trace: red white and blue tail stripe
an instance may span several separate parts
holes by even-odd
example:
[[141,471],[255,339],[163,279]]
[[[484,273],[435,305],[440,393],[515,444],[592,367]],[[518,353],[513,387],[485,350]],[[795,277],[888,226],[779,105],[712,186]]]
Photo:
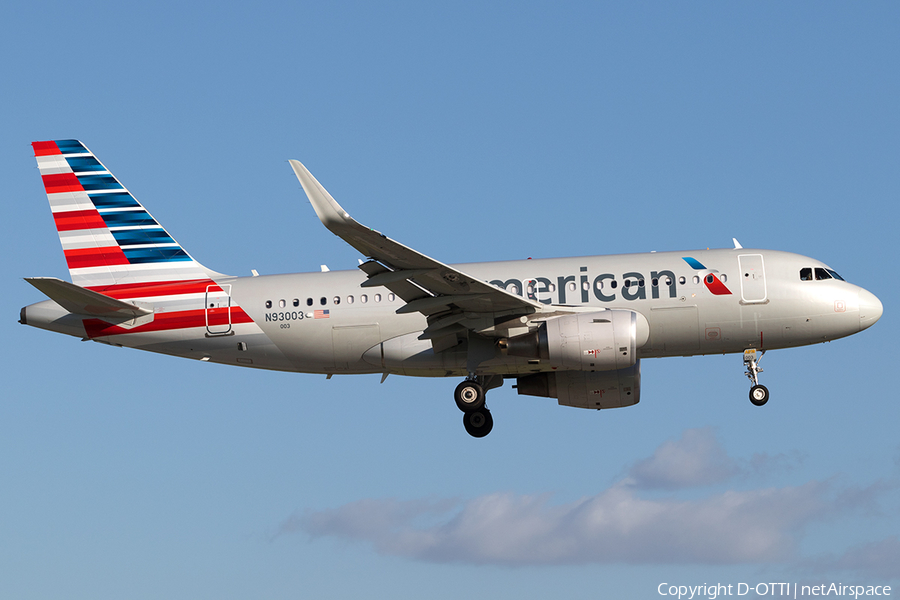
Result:
[[73,283],[82,287],[92,288],[158,282],[208,280],[218,274],[204,267],[193,259],[144,208],[134,197],[81,142],[74,140],[39,141],[32,144]]
[[[237,328],[246,333],[260,330],[230,296],[231,284],[225,282],[230,278],[206,268],[191,257],[87,148],[77,140],[36,141],[32,144],[73,284],[126,303],[135,303],[136,310],[153,312],[129,323],[120,318],[91,317],[96,311],[78,312],[78,307],[59,299],[67,309],[85,317],[83,323],[87,337],[95,339],[117,336],[117,342],[137,347],[149,343],[170,342],[172,330],[182,330],[181,339],[233,334]],[[36,286],[54,299],[55,292],[64,285],[37,281]]]

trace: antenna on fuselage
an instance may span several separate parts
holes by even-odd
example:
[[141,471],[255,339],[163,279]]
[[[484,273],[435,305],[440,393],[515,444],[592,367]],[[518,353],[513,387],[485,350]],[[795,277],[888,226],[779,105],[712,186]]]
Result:
[[734,248],[737,249],[742,249],[743,247],[738,241],[736,238],[732,238],[734,244]]

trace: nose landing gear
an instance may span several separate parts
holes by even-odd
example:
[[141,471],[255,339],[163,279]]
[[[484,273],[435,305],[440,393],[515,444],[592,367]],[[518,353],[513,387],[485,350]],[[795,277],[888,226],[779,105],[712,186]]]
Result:
[[759,384],[758,378],[758,374],[764,371],[758,366],[766,350],[760,351],[758,358],[756,349],[744,350],[743,359],[744,365],[747,370],[745,374],[753,384],[749,393],[750,402],[757,406],[762,406],[768,402],[769,398],[769,390],[763,385]]
[[493,426],[493,420],[490,412],[485,404],[486,392],[490,389],[502,385],[502,376],[477,376],[471,375],[458,385],[454,393],[454,398],[457,406],[463,413],[463,423],[466,430],[473,437],[480,438],[489,434]]

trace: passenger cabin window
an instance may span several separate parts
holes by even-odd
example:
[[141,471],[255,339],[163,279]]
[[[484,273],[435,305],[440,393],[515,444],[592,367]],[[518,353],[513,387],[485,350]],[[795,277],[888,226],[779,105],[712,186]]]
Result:
[[395,299],[395,294],[391,293],[389,294],[388,295],[388,301],[389,301],[393,302]]
[[325,297],[321,297],[320,300],[320,304],[324,306],[327,302],[327,298]]
[[292,303],[294,307],[299,307],[300,305],[300,300],[296,298],[294,298]]
[[306,302],[307,302],[307,306],[312,306],[314,303],[313,298],[309,297]]
[[354,303],[354,296],[351,295],[347,297],[347,303],[350,304]]
[[341,301],[341,297],[339,296],[334,296],[333,299],[333,304],[338,305],[339,305]]
[[271,300],[267,300],[265,303],[265,305],[267,309],[271,309],[272,307],[272,302]]
[[374,296],[373,297],[375,302],[380,302],[381,300],[381,295],[379,294],[374,294]]
[[284,299],[280,299],[282,300],[279,300],[279,307],[281,308],[285,308],[286,304],[286,302]]
[[363,303],[367,303],[368,299],[367,295],[364,294],[360,296],[360,302]]
[[812,268],[802,268],[800,271],[800,281],[809,281],[813,280]]

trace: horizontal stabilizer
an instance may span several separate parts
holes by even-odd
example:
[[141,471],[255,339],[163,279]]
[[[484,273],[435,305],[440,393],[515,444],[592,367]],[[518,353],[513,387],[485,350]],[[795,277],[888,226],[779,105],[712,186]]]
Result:
[[70,313],[87,316],[97,317],[133,319],[153,313],[151,309],[144,308],[95,292],[56,278],[24,278],[31,284]]

